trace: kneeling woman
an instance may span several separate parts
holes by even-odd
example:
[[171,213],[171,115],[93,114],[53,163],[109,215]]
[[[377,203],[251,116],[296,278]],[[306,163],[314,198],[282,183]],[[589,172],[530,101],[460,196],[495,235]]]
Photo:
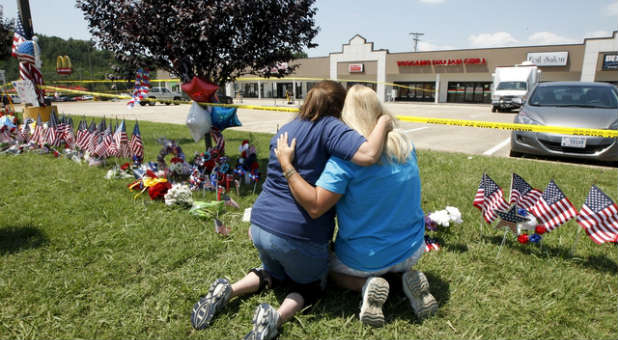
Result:
[[[421,187],[416,155],[410,140],[397,129],[388,133],[385,139],[386,148],[379,163],[368,167],[361,167],[335,156],[331,156],[315,187],[306,182],[300,174],[289,175],[288,184],[296,200],[314,219],[329,211],[336,204],[338,231],[335,243],[335,253],[331,257],[329,265],[331,276],[339,286],[362,292],[363,300],[360,313],[360,321],[377,327],[384,323],[382,306],[388,295],[389,287],[388,282],[379,276],[389,272],[402,272],[403,288],[418,318],[423,319],[435,313],[438,307],[436,300],[430,293],[428,282],[423,272],[410,270],[424,252],[424,215],[421,205]],[[355,85],[348,92],[342,114],[343,121],[362,135],[368,136],[382,116],[387,115],[373,90],[361,85]],[[288,145],[288,135],[282,134],[278,140],[276,153],[284,173],[294,173],[294,153],[296,138]]]

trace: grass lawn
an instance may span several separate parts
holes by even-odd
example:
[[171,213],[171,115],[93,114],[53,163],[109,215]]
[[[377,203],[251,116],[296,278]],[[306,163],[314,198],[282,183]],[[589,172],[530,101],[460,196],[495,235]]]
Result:
[[[205,331],[194,331],[189,320],[192,307],[216,277],[239,280],[249,268],[259,265],[258,255],[247,236],[248,223],[241,222],[242,211],[227,210],[222,219],[233,227],[228,238],[214,233],[213,222],[200,220],[179,208],[170,208],[143,195],[135,200],[126,187],[132,180],[105,180],[105,170],[33,153],[15,156],[0,154],[0,339],[95,339],[240,339],[250,330],[253,311],[261,301],[278,307],[284,292],[276,290],[232,301]],[[423,189],[423,210],[432,211],[455,205],[462,212],[464,223],[430,235],[438,239],[442,250],[424,254],[417,268],[425,272],[441,308],[436,316],[419,323],[399,287],[394,286],[384,308],[387,324],[381,329],[362,325],[357,318],[360,295],[329,286],[326,296],[309,312],[284,325],[281,337],[297,339],[496,339],[615,339],[617,335],[618,247],[610,244],[596,245],[582,231],[574,254],[569,253],[580,226],[573,220],[544,236],[542,247],[532,244],[521,245],[511,233],[497,256],[503,233],[480,222],[480,212],[471,204],[484,170],[503,188],[508,198],[512,171],[517,173],[541,191],[552,177],[579,211],[593,182],[617,201],[617,170],[515,159],[496,158],[419,150],[419,160]],[[160,149],[156,137],[176,138],[190,161],[194,151],[203,150],[203,142],[193,143],[185,126],[140,122],[147,160],[155,160]],[[250,138],[256,145],[264,174],[270,135],[225,131],[226,150],[234,165],[241,140]],[[246,186],[239,197],[232,193],[243,209],[252,205],[260,188],[254,193]],[[214,192],[194,195],[196,199],[215,200]]]

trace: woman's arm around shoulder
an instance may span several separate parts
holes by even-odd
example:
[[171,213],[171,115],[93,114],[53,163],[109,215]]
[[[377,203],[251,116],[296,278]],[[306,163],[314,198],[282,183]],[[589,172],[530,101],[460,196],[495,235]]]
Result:
[[313,219],[320,217],[334,206],[343,195],[332,192],[320,187],[314,187],[304,180],[296,171],[292,164],[296,142],[296,139],[292,139],[291,144],[288,146],[288,138],[287,131],[279,136],[275,153],[277,156],[291,192],[295,199],[307,212]]
[[367,141],[362,144],[352,158],[351,161],[356,164],[362,166],[369,166],[377,163],[381,156],[386,138],[388,132],[392,130],[392,120],[390,116],[385,114],[385,115],[380,116],[371,134],[367,137]]

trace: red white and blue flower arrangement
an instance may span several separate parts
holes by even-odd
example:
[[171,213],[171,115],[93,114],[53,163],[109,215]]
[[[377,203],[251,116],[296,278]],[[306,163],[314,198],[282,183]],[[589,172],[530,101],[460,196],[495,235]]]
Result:
[[[456,224],[460,224],[463,222],[461,213],[457,207],[448,206],[444,209],[435,211],[425,215],[425,228],[426,232],[436,232],[445,230],[451,226],[451,223]],[[435,239],[426,234],[425,235],[425,252],[427,252],[440,249],[440,246]]]

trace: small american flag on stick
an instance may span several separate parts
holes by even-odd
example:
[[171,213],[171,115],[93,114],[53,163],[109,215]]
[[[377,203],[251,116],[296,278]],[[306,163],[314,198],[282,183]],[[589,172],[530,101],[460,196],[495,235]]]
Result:
[[142,140],[139,126],[137,121],[136,120],[134,127],[131,139],[129,145],[132,155],[140,162],[140,164],[143,159],[144,153],[144,148]]
[[573,205],[563,193],[552,179],[545,189],[542,195],[536,203],[531,208],[531,212],[538,220],[541,225],[545,226],[548,232],[552,231],[577,215],[577,211]]
[[487,223],[491,223],[499,216],[494,212],[497,210],[505,211],[509,209],[509,206],[504,199],[503,191],[488,175],[484,173],[476,193],[473,203],[473,205],[482,211],[483,217]]
[[540,190],[533,188],[521,177],[515,173],[512,174],[512,179],[510,195],[510,204],[513,205],[514,204],[519,207],[528,210],[531,208],[542,195],[542,193]]
[[590,190],[588,196],[577,217],[576,220],[585,230],[588,235],[595,243],[600,244],[607,242],[618,242],[618,206],[601,190],[597,187],[593,185]]

